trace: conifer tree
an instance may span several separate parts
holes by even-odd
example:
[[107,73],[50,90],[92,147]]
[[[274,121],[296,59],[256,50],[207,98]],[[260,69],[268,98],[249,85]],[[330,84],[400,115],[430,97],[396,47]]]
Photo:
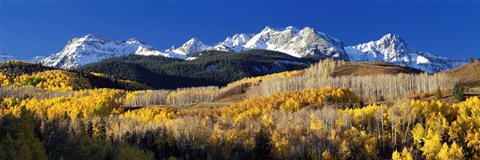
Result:
[[271,148],[272,148],[270,140],[270,136],[262,129],[260,129],[258,133],[255,136],[255,146],[254,151],[255,155],[255,159],[263,160],[264,159],[271,159]]
[[460,101],[464,100],[465,97],[463,88],[460,83],[456,83],[453,89],[452,94],[453,96],[456,100]]
[[443,98],[443,96],[442,92],[440,88],[437,88],[436,93],[435,95],[437,100]]

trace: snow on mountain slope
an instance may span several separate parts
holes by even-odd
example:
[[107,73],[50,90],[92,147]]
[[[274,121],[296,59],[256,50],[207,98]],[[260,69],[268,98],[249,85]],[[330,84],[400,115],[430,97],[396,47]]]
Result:
[[181,46],[182,47],[176,48],[173,46],[169,49],[165,50],[164,52],[171,55],[177,55],[174,57],[182,59],[186,59],[193,54],[196,53],[206,50],[207,50],[213,46],[211,46],[207,45],[195,38],[192,38]]
[[267,27],[259,33],[252,37],[243,47],[247,49],[264,49],[277,51],[286,53],[292,56],[297,57],[315,56],[319,56],[338,59],[348,60],[348,56],[345,55],[344,47],[343,42],[325,34],[320,32],[315,31],[313,28],[307,27],[301,30],[291,26],[284,29],[274,29]]
[[468,62],[466,60],[458,59],[451,59],[444,57],[439,56],[426,52],[417,51],[409,47],[403,39],[399,35],[391,34],[387,34],[378,40],[352,46],[345,47],[345,51],[349,57],[350,61],[355,61],[359,62],[366,61],[380,61],[389,62],[397,64],[402,64],[411,67],[415,68],[420,69],[429,73],[434,73],[440,71],[457,67],[465,64]]
[[100,36],[90,34],[83,37],[71,39],[63,49],[63,50],[57,53],[51,55],[41,60],[41,63],[47,66],[58,67],[56,68],[72,69],[85,64],[96,62],[103,60],[103,59],[121,56],[130,54],[147,55],[159,55],[169,57],[174,57],[174,56],[162,53],[148,45],[147,45],[140,41],[135,39],[130,39],[123,41],[112,41],[104,38]]
[[243,34],[235,34],[235,35],[231,37],[227,37],[224,41],[208,49],[211,50],[227,51],[234,52],[239,52],[244,50],[243,46],[253,37],[251,35]]
[[195,38],[191,39],[178,48],[172,47],[163,51],[160,51],[136,39],[130,39],[123,41],[112,41],[96,35],[89,35],[79,38],[75,38],[69,41],[62,51],[44,58],[38,58],[34,61],[42,60],[40,62],[48,66],[70,69],[90,63],[97,62],[104,59],[131,54],[161,56],[189,60],[195,60],[194,54],[206,50],[213,50],[235,52],[239,52],[254,49],[264,49],[282,52],[295,57],[317,56],[348,61],[378,61],[396,63],[423,70],[430,73],[436,72],[457,67],[466,63],[466,60],[442,57],[426,52],[417,51],[409,47],[405,41],[400,36],[393,34],[388,34],[384,36],[379,40],[353,46],[344,47],[343,42],[337,39],[308,27],[300,29],[290,26],[282,29],[277,29],[266,27],[260,32],[256,34],[236,34],[215,45],[208,45]]
[[0,52],[0,62],[10,61],[11,60],[15,60],[16,58],[12,56],[5,53]]

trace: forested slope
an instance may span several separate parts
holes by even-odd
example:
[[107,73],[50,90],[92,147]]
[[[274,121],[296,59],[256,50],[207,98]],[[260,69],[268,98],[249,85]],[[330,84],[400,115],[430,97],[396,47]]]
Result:
[[222,86],[242,78],[259,76],[274,73],[307,68],[311,64],[316,63],[319,59],[314,57],[310,58],[297,58],[286,55],[282,53],[264,50],[253,50],[237,53],[214,51],[206,51],[195,54],[196,60],[185,60],[185,61],[169,58],[154,56],[139,56],[133,55],[109,59],[96,63],[85,65],[76,70],[83,72],[95,72],[102,73],[124,79],[144,83],[155,88],[172,89],[182,87],[217,85]]
[[120,79],[109,75],[94,73],[87,73],[65,70],[61,70],[50,67],[46,67],[37,63],[30,63],[18,61],[9,61],[7,62],[0,63],[0,86],[6,86],[10,85],[19,86],[34,86],[45,89],[62,90],[74,90],[90,88],[113,88],[131,90],[151,89],[151,87],[132,81]]
[[[172,90],[131,90],[95,87],[95,83],[79,73],[62,70],[45,70],[39,69],[23,74],[10,74],[4,71],[0,76],[2,83],[0,90],[0,159],[96,159],[280,159],[478,159],[480,154],[480,120],[480,100],[477,96],[463,97],[447,103],[438,100],[447,95],[437,95],[435,99],[426,101],[408,97],[412,94],[430,94],[436,91],[451,91],[452,97],[462,91],[462,87],[444,73],[431,75],[426,73],[416,74],[401,73],[397,74],[351,75],[331,75],[348,62],[323,60],[305,69],[247,78],[231,83],[224,87],[210,86],[183,88]],[[216,103],[236,94],[245,94],[243,100],[226,103],[222,101],[221,105],[198,107],[184,107],[201,103]],[[87,73],[97,77],[108,76],[100,73]]]

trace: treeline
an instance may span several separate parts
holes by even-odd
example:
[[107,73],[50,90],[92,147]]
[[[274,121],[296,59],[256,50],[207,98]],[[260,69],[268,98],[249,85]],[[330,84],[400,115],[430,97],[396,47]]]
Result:
[[0,159],[21,159],[25,160],[30,159],[42,160],[53,159],[140,159],[155,159],[154,155],[151,151],[147,151],[142,149],[136,145],[131,145],[126,141],[105,141],[103,137],[92,136],[93,131],[91,125],[79,120],[67,120],[60,118],[48,120],[40,119],[32,112],[28,110],[23,110],[17,115],[0,115]]
[[382,97],[388,100],[394,100],[401,99],[413,93],[431,92],[439,89],[443,89],[453,87],[455,81],[450,78],[445,74],[442,73],[431,75],[425,73],[419,74],[407,74],[385,75],[347,76],[336,76],[336,77],[329,75],[338,67],[346,63],[345,62],[339,61],[324,60],[307,69],[303,75],[290,78],[277,77],[275,78],[267,79],[256,85],[249,88],[247,92],[247,97],[255,97],[269,95],[280,92],[305,89],[328,86],[352,88],[356,94],[367,98],[371,101],[374,101],[380,97]]
[[0,100],[3,100],[3,98],[9,98],[14,97],[23,100],[31,98],[48,99],[54,98],[57,97],[62,97],[73,96],[74,92],[75,91],[61,91],[63,92],[57,91],[51,91],[43,89],[42,89],[32,86],[16,87],[18,86],[6,86],[4,87],[0,87]]
[[174,90],[153,90],[139,91],[127,92],[124,104],[125,107],[141,107],[155,105],[177,105],[192,104],[202,102],[211,102],[215,100],[220,92],[219,87],[213,86],[207,87],[199,87],[185,88],[181,88]]
[[211,87],[200,87],[190,88],[178,89],[174,91],[171,92],[167,97],[167,102],[169,102],[169,104],[188,104],[202,102],[210,102],[214,100],[219,92],[219,87],[209,86]]
[[148,90],[144,91],[137,91],[126,93],[124,105],[124,107],[141,107],[153,105],[163,105],[167,104],[167,97],[171,91],[167,90]]
[[54,70],[54,68],[44,66],[39,63],[28,63],[14,60],[14,61],[1,62],[0,65],[0,71],[4,73],[6,75],[15,77],[18,76],[26,74],[31,74],[39,72],[41,72],[49,70]]

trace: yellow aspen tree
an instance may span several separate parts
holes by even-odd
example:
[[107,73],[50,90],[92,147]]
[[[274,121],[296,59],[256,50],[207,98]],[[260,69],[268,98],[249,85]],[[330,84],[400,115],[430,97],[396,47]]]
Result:
[[339,149],[338,153],[339,157],[337,157],[341,159],[344,160],[348,159],[351,155],[351,151],[349,147],[349,145],[347,141],[343,140],[343,141],[340,145],[338,151]]
[[392,156],[392,160],[413,160],[413,156],[410,152],[406,147],[404,147],[401,153],[396,150],[393,152]]
[[325,150],[322,154],[322,159],[325,160],[333,160],[334,159],[328,150]]
[[448,160],[451,158],[449,158],[450,156],[448,154],[449,148],[447,144],[448,143],[443,143],[443,144],[439,152],[438,153],[437,158],[441,160]]
[[434,131],[430,130],[428,130],[427,135],[427,137],[424,142],[424,146],[420,149],[423,153],[422,153],[426,158],[427,159],[434,159],[436,158],[438,153],[441,149],[442,148],[441,139],[441,135]]
[[460,160],[465,159],[463,152],[463,150],[461,146],[458,146],[456,142],[452,142],[454,143],[450,146],[448,153],[449,157],[449,159],[454,160]]

